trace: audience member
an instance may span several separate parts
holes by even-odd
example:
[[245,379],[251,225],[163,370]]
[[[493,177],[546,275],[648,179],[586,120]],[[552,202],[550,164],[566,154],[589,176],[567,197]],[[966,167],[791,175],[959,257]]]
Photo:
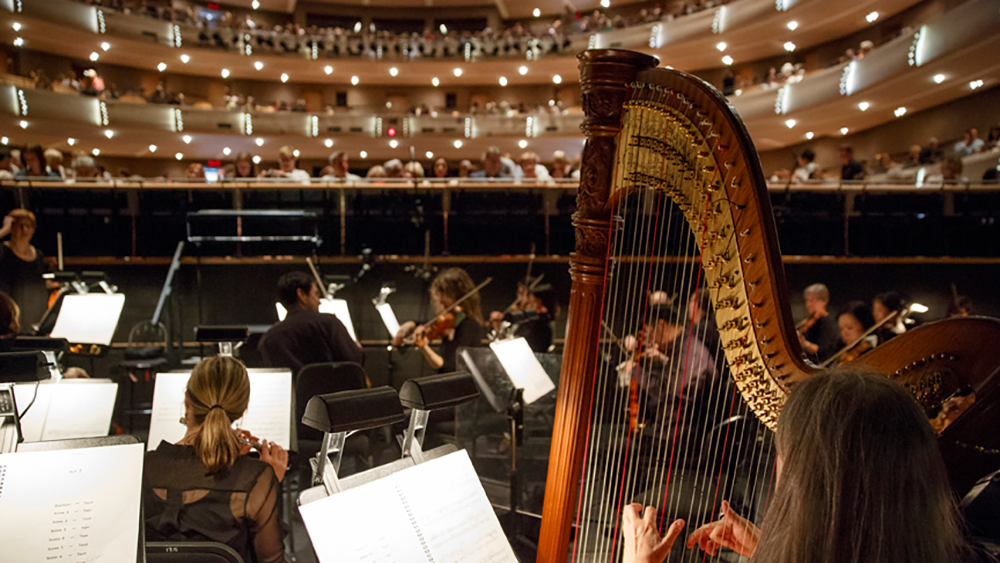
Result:
[[448,177],[449,170],[448,161],[443,157],[438,157],[433,164],[433,176],[436,178],[443,178]]
[[536,154],[532,152],[526,152],[521,155],[519,162],[519,166],[520,176],[526,179],[532,179],[540,181],[547,181],[552,179],[544,165],[540,165]]
[[74,158],[74,166],[75,176],[77,180],[86,179],[92,179],[98,177],[98,170],[92,157],[88,155],[79,155]]
[[375,165],[368,169],[366,174],[366,178],[385,178],[387,177],[385,169],[382,165]]
[[846,145],[841,145],[839,152],[841,167],[841,180],[851,181],[864,179],[864,169],[863,165],[854,159],[854,155],[853,148]]
[[968,177],[962,176],[963,165],[960,157],[956,156],[952,156],[941,163],[941,170],[939,174],[933,174],[928,176],[924,181],[924,186],[929,186],[946,184],[969,183]]
[[405,178],[406,171],[401,160],[397,159],[392,159],[384,163],[383,167],[385,173],[385,177],[390,178]]
[[812,180],[818,180],[822,179],[822,170],[817,163],[814,162],[815,158],[815,153],[810,149],[805,149],[797,158],[798,166],[792,174],[792,181],[798,183],[803,183]]
[[928,142],[928,143],[921,151],[919,157],[919,164],[933,164],[941,161],[944,157],[943,151],[939,145],[939,140],[935,137],[931,137]]
[[270,169],[261,173],[258,177],[265,178],[280,178],[295,182],[307,184],[310,182],[310,176],[308,172],[297,168],[297,162],[294,149],[289,146],[282,146],[279,150],[279,168],[275,169]]
[[966,130],[963,136],[963,140],[955,144],[954,149],[955,156],[961,158],[981,151],[984,146],[983,140],[978,138],[978,130],[974,127]]
[[362,180],[360,176],[350,173],[349,168],[349,157],[345,151],[338,151],[330,155],[329,160],[329,165],[333,173],[328,175],[324,173],[323,178],[333,178],[342,179],[348,182],[354,182]]
[[11,154],[11,150],[8,146],[0,145],[0,180],[8,179],[14,179],[14,174]]
[[419,162],[415,161],[411,161],[405,164],[405,177],[417,179],[425,177],[425,173],[423,167]]
[[53,148],[49,148],[44,151],[48,171],[56,173],[61,179],[66,180],[66,172],[63,166],[63,154],[60,150]]
[[467,178],[471,176],[472,170],[472,164],[470,160],[463,159],[459,164],[459,178]]
[[983,150],[991,150],[1000,147],[1000,125],[991,127],[989,132],[984,144]]
[[24,167],[17,171],[14,178],[30,178],[34,179],[45,178],[58,180],[62,178],[57,173],[49,170],[47,164],[43,149],[38,145],[34,145],[25,148],[23,154]]
[[569,177],[570,173],[570,164],[565,155],[564,151],[558,150],[553,153],[553,167],[551,173],[551,177],[554,179],[564,179]]
[[905,164],[906,167],[913,167],[921,165],[921,154],[923,150],[919,144],[913,144],[910,148],[908,157]]
[[190,180],[204,180],[206,178],[203,165],[199,163],[190,163],[185,172],[185,179]]
[[234,162],[234,173],[233,178],[246,179],[255,178],[257,175],[256,170],[256,166],[253,161],[253,157],[247,152],[241,152],[236,155]]
[[501,152],[499,148],[495,146],[490,146],[484,154],[482,158],[483,166],[483,170],[470,174],[469,178],[509,178],[510,176],[502,172]]

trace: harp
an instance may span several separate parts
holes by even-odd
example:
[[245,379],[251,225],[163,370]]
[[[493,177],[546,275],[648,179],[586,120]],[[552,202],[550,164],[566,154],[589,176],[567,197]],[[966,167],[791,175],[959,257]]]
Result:
[[[773,478],[772,434],[786,397],[795,384],[820,371],[804,362],[791,317],[770,201],[754,147],[737,113],[712,86],[681,72],[656,68],[655,57],[620,50],[588,50],[579,55],[586,141],[574,223],[577,238],[571,262],[572,287],[537,562],[612,561],[621,555],[620,510],[629,501],[659,505],[664,520],[685,516],[689,530],[715,517],[720,501],[740,492],[744,514],[753,517],[763,509]],[[973,392],[976,402],[939,435],[954,487],[960,492],[1000,464],[1000,438],[988,430],[1000,417],[992,405],[1000,391],[1000,352],[982,344],[1000,340],[1000,321],[979,318],[942,321],[921,327],[882,345],[853,363],[891,376],[905,385],[931,416],[956,394]],[[650,308],[650,291],[679,292],[682,301],[699,287],[709,292],[719,339],[717,363],[695,362],[693,350],[702,353],[706,326],[693,326],[678,309]],[[659,363],[639,357],[620,374],[602,351],[602,342],[654,326],[672,326],[673,341],[652,329],[654,341],[668,342]],[[639,407],[640,428],[633,428],[628,398],[630,377],[647,383]],[[704,554],[672,553],[670,560],[704,558]]]

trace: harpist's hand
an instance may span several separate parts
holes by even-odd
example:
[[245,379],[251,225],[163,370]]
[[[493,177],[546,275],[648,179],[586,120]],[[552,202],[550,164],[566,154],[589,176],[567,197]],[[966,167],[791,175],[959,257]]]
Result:
[[417,324],[413,321],[407,321],[401,325],[398,331],[393,339],[393,345],[398,346],[402,345],[405,338],[413,331]]
[[260,459],[271,465],[279,482],[282,480],[288,465],[288,452],[276,443],[265,440],[261,442]]
[[684,526],[684,520],[676,520],[670,526],[665,536],[661,538],[657,528],[657,510],[653,507],[647,507],[641,517],[639,513],[643,506],[639,504],[631,504],[625,507],[623,517],[624,551],[623,563],[660,563],[664,561]]
[[753,523],[737,514],[726,501],[722,501],[722,518],[700,527],[689,536],[686,544],[689,549],[697,545],[708,554],[713,556],[717,554],[719,547],[728,548],[746,557],[751,557],[756,550],[761,532]]

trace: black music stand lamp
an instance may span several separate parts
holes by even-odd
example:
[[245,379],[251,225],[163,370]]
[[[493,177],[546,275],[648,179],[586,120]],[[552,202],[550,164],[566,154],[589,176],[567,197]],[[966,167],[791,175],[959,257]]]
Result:
[[20,414],[17,406],[13,387],[15,383],[36,382],[49,378],[51,374],[49,361],[42,351],[24,352],[0,353],[0,453],[10,453],[15,451],[18,443],[23,439],[20,426]]
[[402,438],[402,458],[412,457],[415,463],[421,463],[426,460],[422,447],[430,411],[453,407],[478,398],[479,393],[471,374],[467,372],[453,372],[451,373],[430,375],[405,381],[400,389],[399,396],[402,406],[411,409],[409,425]]
[[218,352],[220,356],[233,356],[234,349],[249,338],[249,329],[246,325],[238,326],[223,326],[198,326],[196,329],[196,340],[199,342],[213,342],[217,344],[218,348]]

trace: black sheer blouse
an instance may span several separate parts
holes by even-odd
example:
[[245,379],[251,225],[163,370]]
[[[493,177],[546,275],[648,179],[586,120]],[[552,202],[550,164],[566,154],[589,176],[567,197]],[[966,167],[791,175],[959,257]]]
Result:
[[207,476],[207,468],[195,453],[193,446],[177,445],[161,442],[155,451],[147,452],[144,467],[144,501],[146,536],[148,541],[211,541],[223,543],[236,550],[247,563],[280,563],[283,559],[284,547],[281,520],[281,487],[272,467],[265,462],[242,455],[229,471],[219,476]]

